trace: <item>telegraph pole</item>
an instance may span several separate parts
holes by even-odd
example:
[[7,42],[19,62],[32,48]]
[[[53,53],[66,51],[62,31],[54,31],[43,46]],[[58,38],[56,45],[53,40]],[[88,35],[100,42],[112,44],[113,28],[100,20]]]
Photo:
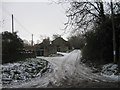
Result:
[[13,13],[12,16],[12,34],[14,31],[14,24]]
[[112,23],[113,35],[113,59],[114,61],[112,62],[116,63],[117,62],[116,51],[116,35],[114,22],[114,18],[113,5],[112,0],[111,1],[111,11]]
[[32,39],[31,44],[33,47],[33,35],[32,33]]

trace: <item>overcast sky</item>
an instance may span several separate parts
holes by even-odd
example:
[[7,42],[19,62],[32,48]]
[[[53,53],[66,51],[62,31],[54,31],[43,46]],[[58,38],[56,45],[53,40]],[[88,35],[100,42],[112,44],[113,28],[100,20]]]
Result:
[[[53,34],[62,34],[63,32],[62,28],[63,30],[64,26],[65,28],[64,23],[68,21],[67,20],[65,13],[65,6],[49,2],[3,2],[2,5],[2,15],[4,22],[3,27],[3,31],[10,31],[11,33],[11,14],[15,15],[14,16],[14,21],[15,31],[18,31],[18,34],[22,39],[31,40],[32,36],[30,35],[33,34],[34,36],[34,42],[36,43],[37,40],[40,40],[40,35],[52,37]],[[66,38],[67,35],[62,36],[65,38]]]
[[[11,16],[13,13],[14,17],[14,23],[15,31],[18,31],[18,35],[23,39],[30,41],[32,37],[31,33],[32,34],[34,35],[34,42],[36,43],[37,40],[40,40],[41,37],[39,36],[49,36],[52,40],[52,35],[55,34],[61,34],[65,31],[61,30],[65,27],[64,24],[66,21],[67,23],[67,18],[65,14],[65,11],[68,6],[68,4],[64,4],[64,5],[54,3],[51,1],[59,1],[57,0],[2,0],[2,6],[0,2],[0,9],[2,8],[2,12],[0,11],[0,16],[1,14],[2,13],[2,19],[5,21],[2,21],[3,25],[2,31],[7,31],[11,32]],[[62,36],[65,40],[68,35],[68,33]],[[0,30],[1,28],[1,21],[0,23]],[[104,1],[108,1],[110,0],[106,0]],[[89,0],[92,1],[94,0]],[[1,19],[1,15],[0,17]]]

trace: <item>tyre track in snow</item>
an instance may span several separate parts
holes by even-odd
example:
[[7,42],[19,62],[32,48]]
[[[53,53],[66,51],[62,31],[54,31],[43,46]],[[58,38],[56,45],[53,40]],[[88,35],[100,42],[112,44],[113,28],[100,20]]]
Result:
[[102,85],[102,83],[115,82],[115,81],[109,78],[104,77],[94,73],[92,73],[92,71],[88,66],[87,68],[84,64],[80,63],[81,54],[80,50],[75,50],[70,53],[62,57],[37,57],[40,58],[44,59],[48,61],[49,61],[52,66],[51,65],[52,72],[49,72],[43,75],[42,77],[32,80],[32,82],[25,83],[21,85],[17,86],[14,87],[17,88],[49,88],[53,87],[51,88],[60,87],[58,88],[67,87],[89,87],[96,84],[97,82],[97,85],[96,86],[100,84]]

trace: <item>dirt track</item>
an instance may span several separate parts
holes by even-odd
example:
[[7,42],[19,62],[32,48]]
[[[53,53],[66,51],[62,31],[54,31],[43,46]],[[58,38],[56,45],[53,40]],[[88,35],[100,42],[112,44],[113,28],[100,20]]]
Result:
[[44,59],[48,61],[49,61],[52,66],[49,68],[51,68],[50,72],[49,72],[45,74],[40,78],[35,79],[30,82],[22,84],[23,85],[13,86],[13,88],[20,88],[117,88],[118,86],[118,82],[113,79],[104,77],[98,74],[94,73],[92,73],[92,71],[88,66],[87,68],[84,64],[80,63],[81,52],[78,50],[74,50],[73,52],[66,54],[62,57],[37,57],[40,58]]

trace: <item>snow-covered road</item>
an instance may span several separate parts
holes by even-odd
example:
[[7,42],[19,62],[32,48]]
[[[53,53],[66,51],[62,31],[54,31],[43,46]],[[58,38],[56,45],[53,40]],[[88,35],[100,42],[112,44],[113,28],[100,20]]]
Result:
[[63,87],[102,87],[100,86],[107,87],[117,85],[117,79],[107,78],[109,77],[104,77],[98,74],[94,73],[92,73],[92,70],[84,64],[80,62],[81,54],[80,50],[75,50],[70,53],[62,53],[58,52],[61,54],[64,54],[64,56],[60,57],[38,57],[36,58],[41,58],[46,60],[50,62],[52,66],[51,67],[51,71],[43,75],[42,77],[34,79],[32,81],[25,83],[21,84],[23,85],[12,86],[12,87],[17,88],[41,88],[60,87],[58,88]]

